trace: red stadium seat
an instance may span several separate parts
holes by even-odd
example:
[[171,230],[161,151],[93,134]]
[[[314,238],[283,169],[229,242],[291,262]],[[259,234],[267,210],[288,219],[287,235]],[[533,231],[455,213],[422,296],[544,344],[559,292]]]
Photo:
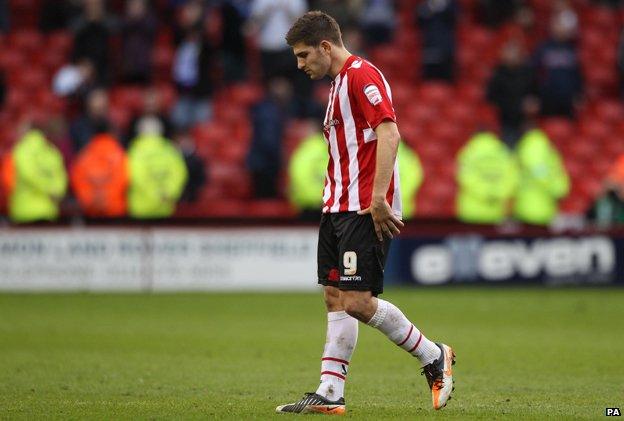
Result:
[[584,26],[598,28],[602,28],[606,29],[611,28],[616,28],[619,23],[618,15],[611,9],[606,7],[592,7],[585,10],[581,13],[581,22]]
[[221,148],[221,145],[229,141],[230,131],[226,124],[215,122],[210,123],[205,123],[195,126],[192,131],[198,154],[203,157],[209,159],[213,156],[217,149]]
[[551,140],[557,144],[567,141],[575,134],[576,128],[574,123],[570,120],[566,118],[560,118],[553,117],[544,119],[540,123],[541,127]]
[[296,211],[291,207],[289,203],[283,200],[254,200],[249,203],[246,209],[247,211],[247,215],[251,217],[266,218],[287,218],[296,216]]
[[620,101],[606,99],[598,102],[595,106],[594,111],[595,116],[603,121],[611,123],[618,123],[624,120],[624,108]]
[[612,135],[612,131],[609,125],[600,120],[593,118],[589,117],[583,119],[580,123],[580,132],[587,138],[589,142],[598,143],[604,140],[609,139]]
[[247,143],[237,142],[231,141],[223,144],[216,150],[214,156],[211,158],[220,160],[223,162],[232,163],[236,163],[241,165],[245,165],[245,159],[247,155],[249,147]]
[[439,106],[451,102],[454,98],[455,94],[453,91],[452,85],[439,82],[428,82],[422,84],[417,93],[419,101],[423,101],[427,105]]
[[166,45],[156,45],[152,54],[152,60],[155,80],[160,81],[171,81],[171,70],[175,52],[172,46],[164,44]]
[[24,54],[18,50],[8,49],[0,49],[0,67],[8,72],[17,71],[24,68],[26,62],[26,58]]
[[19,29],[9,35],[9,44],[11,49],[18,50],[22,52],[31,53],[39,50],[45,48],[44,41],[44,37],[37,31],[33,29]]
[[50,50],[54,51],[58,53],[67,55],[67,60],[69,60],[69,56],[68,56],[73,45],[73,34],[69,31],[57,31],[48,35],[47,37],[45,50]]
[[591,199],[585,195],[581,194],[571,194],[560,203],[560,208],[562,212],[570,214],[584,214],[591,205]]
[[116,127],[124,131],[126,130],[133,116],[133,114],[131,110],[127,108],[118,106],[110,107],[109,114],[109,118],[114,127]]
[[230,125],[234,126],[240,124],[244,121],[249,119],[249,113],[246,108],[242,107],[237,104],[231,103],[227,104],[223,103],[219,103],[214,105],[214,118],[220,122]]
[[482,101],[484,97],[484,91],[482,86],[477,85],[470,83],[461,83],[456,87],[457,100],[465,103],[472,104]]
[[465,126],[469,122],[473,120],[475,113],[474,109],[472,105],[464,101],[460,100],[454,100],[445,105],[444,112],[448,120],[448,121],[461,126]]
[[19,89],[23,89],[30,91],[50,86],[51,81],[46,71],[43,69],[35,67],[26,67],[19,72],[11,76],[12,81]]
[[143,107],[143,98],[144,94],[142,89],[134,86],[120,86],[111,90],[110,97],[111,106],[115,108],[123,108],[132,113],[137,113],[141,111]]
[[175,88],[172,83],[160,83],[153,86],[158,93],[163,108],[167,113],[173,107],[177,99],[177,92]]
[[242,83],[231,86],[229,89],[229,93],[228,98],[232,103],[237,104],[243,106],[249,106],[259,101],[263,97],[264,93],[263,89],[259,84],[249,83]]
[[198,211],[198,216],[205,216],[215,218],[241,218],[245,217],[247,204],[239,199],[234,199],[224,198],[220,191],[219,200],[207,200],[202,197],[201,203],[202,203],[201,207],[196,207]]
[[210,182],[219,186],[222,190],[224,197],[240,199],[249,198],[251,192],[249,175],[244,167],[238,164],[222,162],[217,160],[209,160],[210,164]]

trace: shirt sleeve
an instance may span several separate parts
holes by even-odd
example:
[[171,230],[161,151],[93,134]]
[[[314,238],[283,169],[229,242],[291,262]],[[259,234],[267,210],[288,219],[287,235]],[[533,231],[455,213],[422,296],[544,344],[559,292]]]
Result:
[[352,73],[350,91],[352,92],[353,98],[361,110],[364,117],[371,128],[374,129],[382,122],[388,120],[396,122],[396,117],[392,102],[386,88],[386,86],[380,74],[374,69],[361,68]]

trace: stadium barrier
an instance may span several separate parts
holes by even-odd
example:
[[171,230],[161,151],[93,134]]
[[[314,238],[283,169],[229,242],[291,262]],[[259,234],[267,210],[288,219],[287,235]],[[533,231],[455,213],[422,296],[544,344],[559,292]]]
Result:
[[[176,291],[285,290],[310,291],[316,289],[316,227],[241,227],[233,228],[129,227],[117,228],[85,227],[79,228],[57,227],[51,228],[0,228],[0,291]],[[579,232],[572,234],[557,234],[542,230],[521,230],[512,234],[500,234],[494,229],[458,229],[444,226],[429,231],[413,226],[393,242],[386,270],[387,285],[499,284],[528,283],[551,285],[576,284],[603,285],[624,284],[624,232]]]

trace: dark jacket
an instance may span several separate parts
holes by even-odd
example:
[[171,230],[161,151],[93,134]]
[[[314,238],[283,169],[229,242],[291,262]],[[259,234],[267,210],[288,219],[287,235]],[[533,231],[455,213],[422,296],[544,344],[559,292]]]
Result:
[[533,73],[531,67],[527,65],[523,65],[516,67],[512,67],[504,65],[499,65],[495,70],[487,86],[487,99],[498,108],[501,122],[505,125],[518,127],[524,122],[523,102],[527,96],[535,93],[534,80]]

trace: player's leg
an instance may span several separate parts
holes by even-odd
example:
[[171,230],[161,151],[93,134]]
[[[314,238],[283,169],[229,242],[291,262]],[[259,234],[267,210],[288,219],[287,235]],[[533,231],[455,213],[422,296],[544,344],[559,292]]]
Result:
[[332,401],[337,400],[344,397],[344,389],[350,361],[357,342],[358,330],[358,321],[345,312],[342,306],[340,291],[335,286],[324,286],[324,296],[327,309],[327,328],[326,341],[321,362],[321,371],[320,384],[315,393]]
[[319,386],[315,393],[306,393],[300,401],[290,404],[280,406],[276,408],[276,412],[303,413],[315,412],[333,414],[341,414],[345,412],[344,387],[350,360],[357,341],[358,329],[358,321],[350,316],[344,311],[338,287],[339,276],[338,253],[338,241],[330,215],[324,214],[321,219],[319,232],[318,253],[318,283],[324,286],[324,299],[327,309],[327,329],[326,342],[321,362],[321,377]]
[[424,336],[402,312],[399,308],[387,301],[372,296],[370,291],[342,291],[341,294],[343,306],[348,314],[369,325],[379,330],[394,343],[418,359],[420,362],[432,393],[432,403],[435,409],[439,409],[445,406],[450,397],[453,388],[452,367],[456,355],[448,345],[435,343]]
[[353,317],[379,330],[397,345],[412,355],[418,358],[432,390],[433,405],[437,409],[445,405],[452,390],[452,370],[453,352],[449,346],[437,344],[425,337],[398,307],[387,301],[375,297],[383,291],[383,271],[390,244],[389,238],[380,243],[376,237],[371,217],[367,215],[350,215],[341,219],[342,223],[338,230],[343,232],[340,252],[343,257],[339,260],[341,277],[339,285],[344,310]]
[[389,302],[373,296],[370,291],[342,291],[342,304],[347,314],[379,330],[393,342],[419,360],[422,366],[428,365],[441,356],[441,350],[435,343],[425,337],[410,321],[399,308]]

